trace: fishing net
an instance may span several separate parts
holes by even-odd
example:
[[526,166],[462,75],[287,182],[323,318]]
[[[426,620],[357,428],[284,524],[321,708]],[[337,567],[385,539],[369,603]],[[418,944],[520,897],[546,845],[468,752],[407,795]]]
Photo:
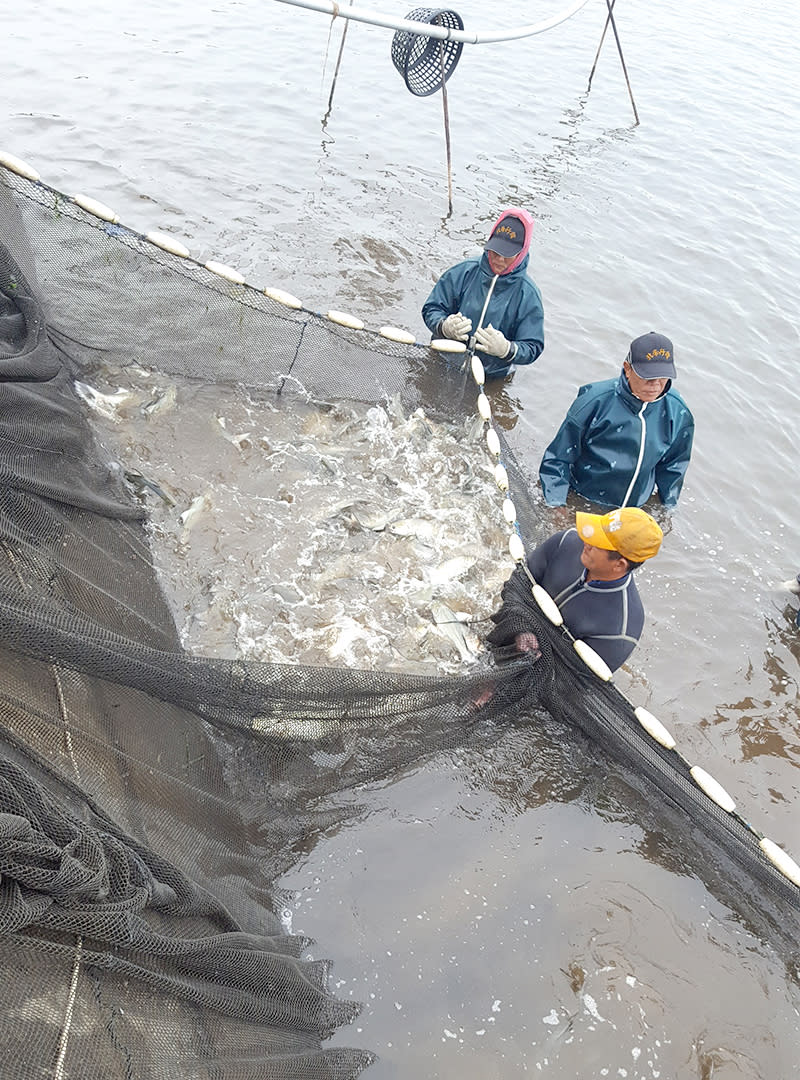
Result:
[[[359,1007],[330,993],[328,964],[306,959],[309,940],[292,932],[277,881],[307,844],[338,823],[324,796],[386,776],[450,747],[491,745],[513,719],[534,721],[543,709],[621,764],[657,807],[657,828],[675,831],[688,864],[794,966],[796,959],[798,888],[763,855],[757,836],[737,813],[723,810],[696,785],[687,762],[645,733],[623,695],[591,673],[531,600],[529,583],[519,568],[510,578],[494,628],[498,662],[478,665],[467,677],[296,665],[197,655],[184,649],[153,553],[146,504],[137,498],[76,389],[99,371],[123,376],[151,368],[209,385],[247,385],[264,400],[326,405],[337,398],[371,403],[395,394],[406,407],[447,418],[474,409],[476,386],[458,364],[434,362],[429,351],[283,303],[85,210],[48,186],[0,168],[0,643],[0,953],[3,961],[0,1012],[6,1076],[101,1078],[346,1078],[358,1076],[374,1058],[369,1049],[325,1047],[326,1036],[352,1020]],[[541,527],[527,477],[504,435],[501,454],[517,507],[516,528],[531,542]],[[503,645],[521,627],[536,630],[543,649],[539,660],[515,659]]]

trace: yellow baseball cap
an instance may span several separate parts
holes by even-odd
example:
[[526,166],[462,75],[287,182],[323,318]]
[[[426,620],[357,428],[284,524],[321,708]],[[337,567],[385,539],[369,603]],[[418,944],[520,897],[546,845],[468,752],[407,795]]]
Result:
[[576,512],[576,529],[581,540],[594,547],[616,551],[625,558],[633,562],[642,562],[656,555],[660,548],[663,537],[662,529],[652,517],[640,508],[626,507],[601,515]]

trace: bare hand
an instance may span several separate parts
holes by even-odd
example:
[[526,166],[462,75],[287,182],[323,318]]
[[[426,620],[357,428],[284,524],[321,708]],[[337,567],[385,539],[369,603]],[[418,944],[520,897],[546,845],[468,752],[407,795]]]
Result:
[[531,632],[523,632],[516,635],[514,640],[517,650],[521,653],[532,653],[540,656],[541,651],[539,645],[538,640],[535,634]]

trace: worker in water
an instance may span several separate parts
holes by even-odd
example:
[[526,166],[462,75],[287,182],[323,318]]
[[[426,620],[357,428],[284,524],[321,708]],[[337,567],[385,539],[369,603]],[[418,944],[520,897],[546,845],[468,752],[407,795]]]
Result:
[[673,385],[676,373],[672,341],[660,333],[650,332],[632,340],[618,377],[581,386],[561,425],[543,454],[539,474],[545,501],[551,507],[564,506],[569,490],[598,505],[606,507],[641,506],[656,492],[662,505],[672,508],[677,504],[691,456],[695,424],[691,411]]
[[[644,610],[633,575],[634,571],[659,552],[663,537],[662,529],[652,517],[640,508],[626,507],[601,515],[577,512],[574,527],[554,533],[527,557],[527,567],[533,578],[555,601],[571,634],[587,643],[605,662],[612,672],[627,660],[638,642],[644,625]],[[517,654],[539,654],[539,642],[531,627],[537,623],[528,612],[539,610],[531,596],[530,581],[522,569],[517,568],[502,588],[502,606],[491,618],[497,624],[486,638],[491,646],[501,649],[507,659],[510,646]]]
[[543,312],[540,291],[527,273],[534,219],[521,208],[509,208],[502,213],[495,223],[481,255],[458,263],[442,274],[422,307],[422,317],[434,338],[447,338],[465,343],[482,361],[486,377],[490,379],[503,377],[513,372],[516,366],[532,364],[544,349]]

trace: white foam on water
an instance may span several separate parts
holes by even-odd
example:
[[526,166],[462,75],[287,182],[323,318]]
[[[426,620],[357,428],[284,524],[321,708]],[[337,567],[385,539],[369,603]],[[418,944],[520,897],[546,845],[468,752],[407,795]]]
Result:
[[451,637],[434,624],[430,604],[444,602],[455,614],[474,649],[481,631],[467,624],[487,618],[498,604],[500,587],[511,571],[500,499],[482,440],[467,436],[468,423],[437,424],[419,410],[406,416],[395,402],[382,405],[275,406],[232,387],[205,388],[179,382],[165,391],[176,404],[167,413],[155,414],[140,407],[152,392],[133,368],[129,394],[106,427],[124,469],[146,475],[175,500],[174,508],[148,492],[153,549],[187,649],[208,655],[243,656],[267,661],[425,672],[459,671],[464,665]]

